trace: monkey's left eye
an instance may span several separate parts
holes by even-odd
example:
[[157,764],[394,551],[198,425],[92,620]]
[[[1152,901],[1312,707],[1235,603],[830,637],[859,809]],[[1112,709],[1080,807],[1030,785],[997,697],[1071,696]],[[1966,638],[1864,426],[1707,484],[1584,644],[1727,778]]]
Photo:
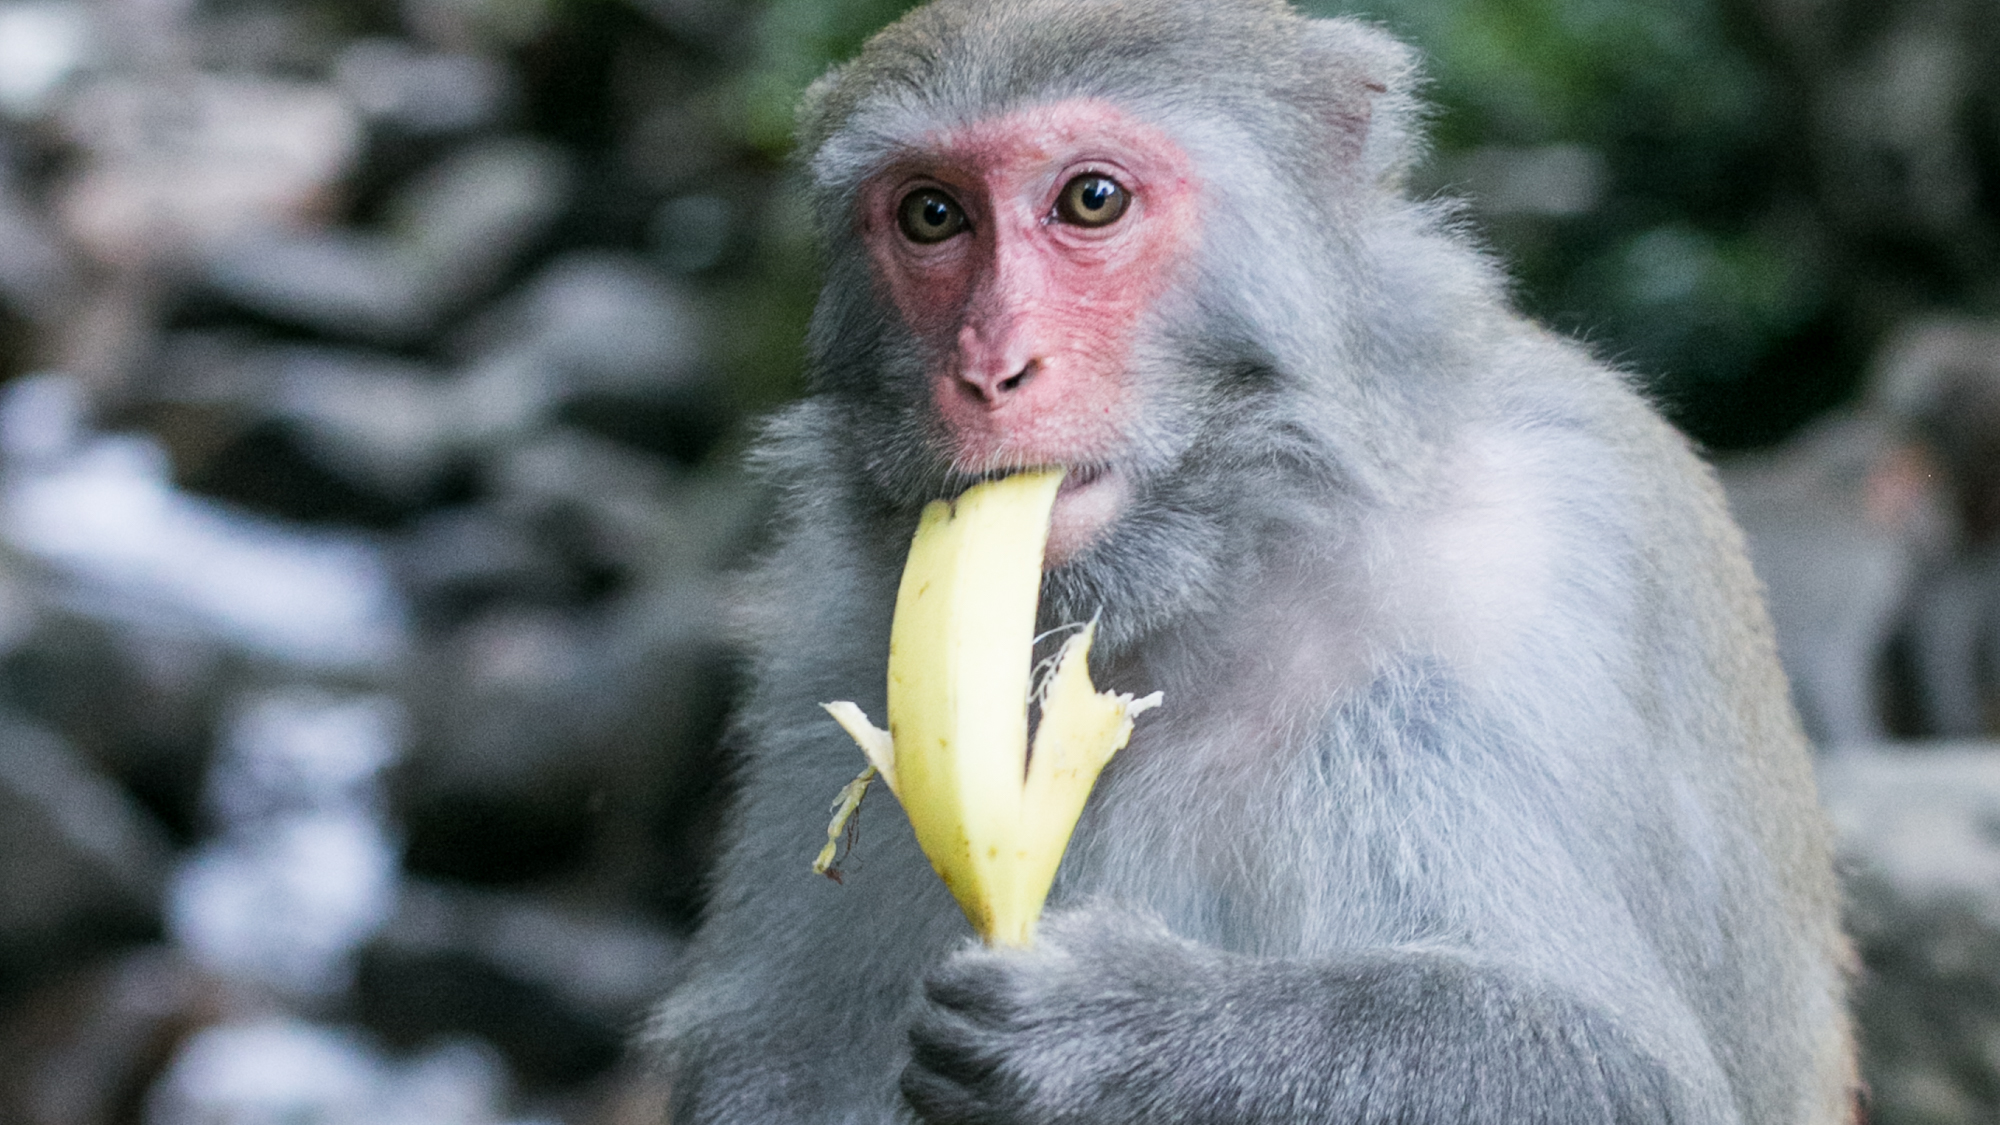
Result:
[[954,236],[967,226],[966,216],[958,203],[943,191],[935,188],[922,188],[907,195],[899,205],[898,221],[901,232],[913,242],[924,244],[937,243]]
[[1114,179],[1098,174],[1084,174],[1074,178],[1065,185],[1057,202],[1058,217],[1064,222],[1085,227],[1099,227],[1107,225],[1120,218],[1129,204],[1130,196]]

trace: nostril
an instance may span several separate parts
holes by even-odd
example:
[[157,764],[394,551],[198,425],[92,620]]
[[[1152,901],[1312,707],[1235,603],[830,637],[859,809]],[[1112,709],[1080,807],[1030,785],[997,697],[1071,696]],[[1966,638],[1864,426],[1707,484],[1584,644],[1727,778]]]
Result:
[[1012,376],[1000,382],[997,388],[1002,392],[1011,392],[1020,388],[1036,371],[1039,365],[1039,360],[1031,360]]

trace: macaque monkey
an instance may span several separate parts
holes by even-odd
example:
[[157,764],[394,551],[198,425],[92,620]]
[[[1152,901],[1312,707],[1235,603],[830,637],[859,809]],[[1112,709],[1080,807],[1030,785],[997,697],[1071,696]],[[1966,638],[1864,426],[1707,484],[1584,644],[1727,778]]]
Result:
[[[1302,17],[1279,0],[938,0],[884,31],[807,94],[801,135],[828,272],[810,339],[812,394],[771,423],[759,462],[784,499],[782,528],[744,597],[752,650],[733,827],[685,979],[655,1016],[675,1125],[814,1123],[1699,1123],[1828,1125],[1850,1119],[1854,1079],[1827,833],[1756,585],[1712,474],[1620,375],[1508,309],[1502,276],[1460,233],[1450,207],[1410,201],[1401,189],[1419,116],[1410,52],[1368,26]],[[1166,696],[1097,783],[1030,949],[984,949],[878,786],[840,886],[809,873],[833,796],[862,766],[861,753],[816,704],[845,698],[880,716],[893,594],[920,506],[990,474],[1065,465],[1044,574],[1043,625],[1100,618],[1092,674],[1101,688]]]
[[1875,408],[1921,435],[1934,467],[1933,484],[1949,498],[1956,523],[1951,552],[1918,588],[1908,630],[1919,718],[1926,733],[1954,738],[1991,734],[2000,679],[2000,322],[1938,318],[1917,321],[1890,337],[1873,372]]
[[1734,514],[1744,529],[1755,569],[1764,584],[1779,647],[1807,733],[1821,750],[1874,743],[1889,738],[1888,706],[1882,696],[1883,664],[1899,634],[1908,630],[1914,594],[1948,556],[1953,529],[1947,491],[1929,451],[1904,425],[1876,410],[1825,417],[1777,449],[1740,457],[1722,466],[1721,476]]

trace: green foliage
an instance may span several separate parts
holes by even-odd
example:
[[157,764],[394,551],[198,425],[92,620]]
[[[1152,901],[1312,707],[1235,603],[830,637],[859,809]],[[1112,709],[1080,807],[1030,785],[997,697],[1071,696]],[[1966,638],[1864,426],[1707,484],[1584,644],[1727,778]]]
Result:
[[1375,17],[1423,46],[1429,54],[1435,94],[1450,109],[1443,144],[1534,143],[1620,136],[1638,130],[1712,133],[1740,126],[1754,116],[1760,96],[1751,68],[1723,35],[1712,6],[1697,0],[1365,0],[1348,13]]
[[747,77],[750,140],[767,151],[782,152],[788,147],[792,132],[794,106],[804,89],[833,63],[854,54],[871,34],[915,5],[915,0],[771,0],[762,14],[757,63]]
[[[1531,312],[1592,342],[1602,353],[1640,373],[1698,437],[1721,446],[1766,439],[1827,402],[1827,388],[1795,386],[1769,372],[1827,309],[1816,230],[1787,216],[1794,209],[1775,170],[1785,112],[1772,63],[1745,45],[1725,0],[1357,0],[1343,5],[1321,0],[1308,5],[1317,14],[1350,14],[1379,21],[1423,49],[1437,116],[1428,188],[1469,196],[1486,235],[1521,282],[1521,301]],[[1494,145],[1522,151],[1557,145],[1580,149],[1601,161],[1603,183],[1598,197],[1569,213],[1523,215],[1490,209],[1479,184],[1454,175]],[[1745,417],[1742,389],[1755,382],[1766,417]]]

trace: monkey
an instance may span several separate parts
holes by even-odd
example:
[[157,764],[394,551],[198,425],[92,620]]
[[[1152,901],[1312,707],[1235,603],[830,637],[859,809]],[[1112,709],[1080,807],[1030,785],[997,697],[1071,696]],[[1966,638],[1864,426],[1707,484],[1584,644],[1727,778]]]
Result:
[[[1753,575],[1713,474],[1624,374],[1512,311],[1503,277],[1448,204],[1410,197],[1423,113],[1414,53],[1372,25],[1301,15],[1283,0],[936,0],[893,23],[807,90],[800,113],[799,152],[824,258],[824,289],[807,334],[809,393],[769,421],[753,463],[776,492],[779,523],[738,598],[747,654],[730,825],[683,972],[649,1023],[676,1125],[802,1122],[1052,1123],[1645,1122],[1758,1125],[1851,1121],[1855,1085],[1836,889],[1809,761]],[[834,794],[861,768],[858,750],[816,704],[845,698],[878,715],[901,557],[923,504],[1024,466],[1063,466],[1043,570],[1042,626],[1098,619],[1092,674],[1100,688],[1165,694],[1098,781],[1066,854],[1035,942],[1023,950],[982,947],[878,786],[839,885],[809,874]]]
[[[1820,751],[1879,742],[1889,737],[1893,701],[1880,688],[1882,667],[1933,575],[1947,559],[1954,535],[1947,491],[1924,444],[1895,419],[1870,409],[1822,418],[1775,450],[1733,458],[1719,468],[1732,512],[1746,534],[1754,569],[1762,581],[1778,644],[1808,736]],[[1923,687],[1939,677],[1923,676]]]
[[2000,675],[2000,325],[1961,318],[1925,317],[1904,326],[1886,340],[1871,370],[1870,408],[1914,431],[1931,470],[1925,481],[1942,494],[1953,517],[1945,557],[1918,582],[1906,631],[1919,723],[1926,733],[1948,737],[1973,737],[1991,732],[1995,678]]

